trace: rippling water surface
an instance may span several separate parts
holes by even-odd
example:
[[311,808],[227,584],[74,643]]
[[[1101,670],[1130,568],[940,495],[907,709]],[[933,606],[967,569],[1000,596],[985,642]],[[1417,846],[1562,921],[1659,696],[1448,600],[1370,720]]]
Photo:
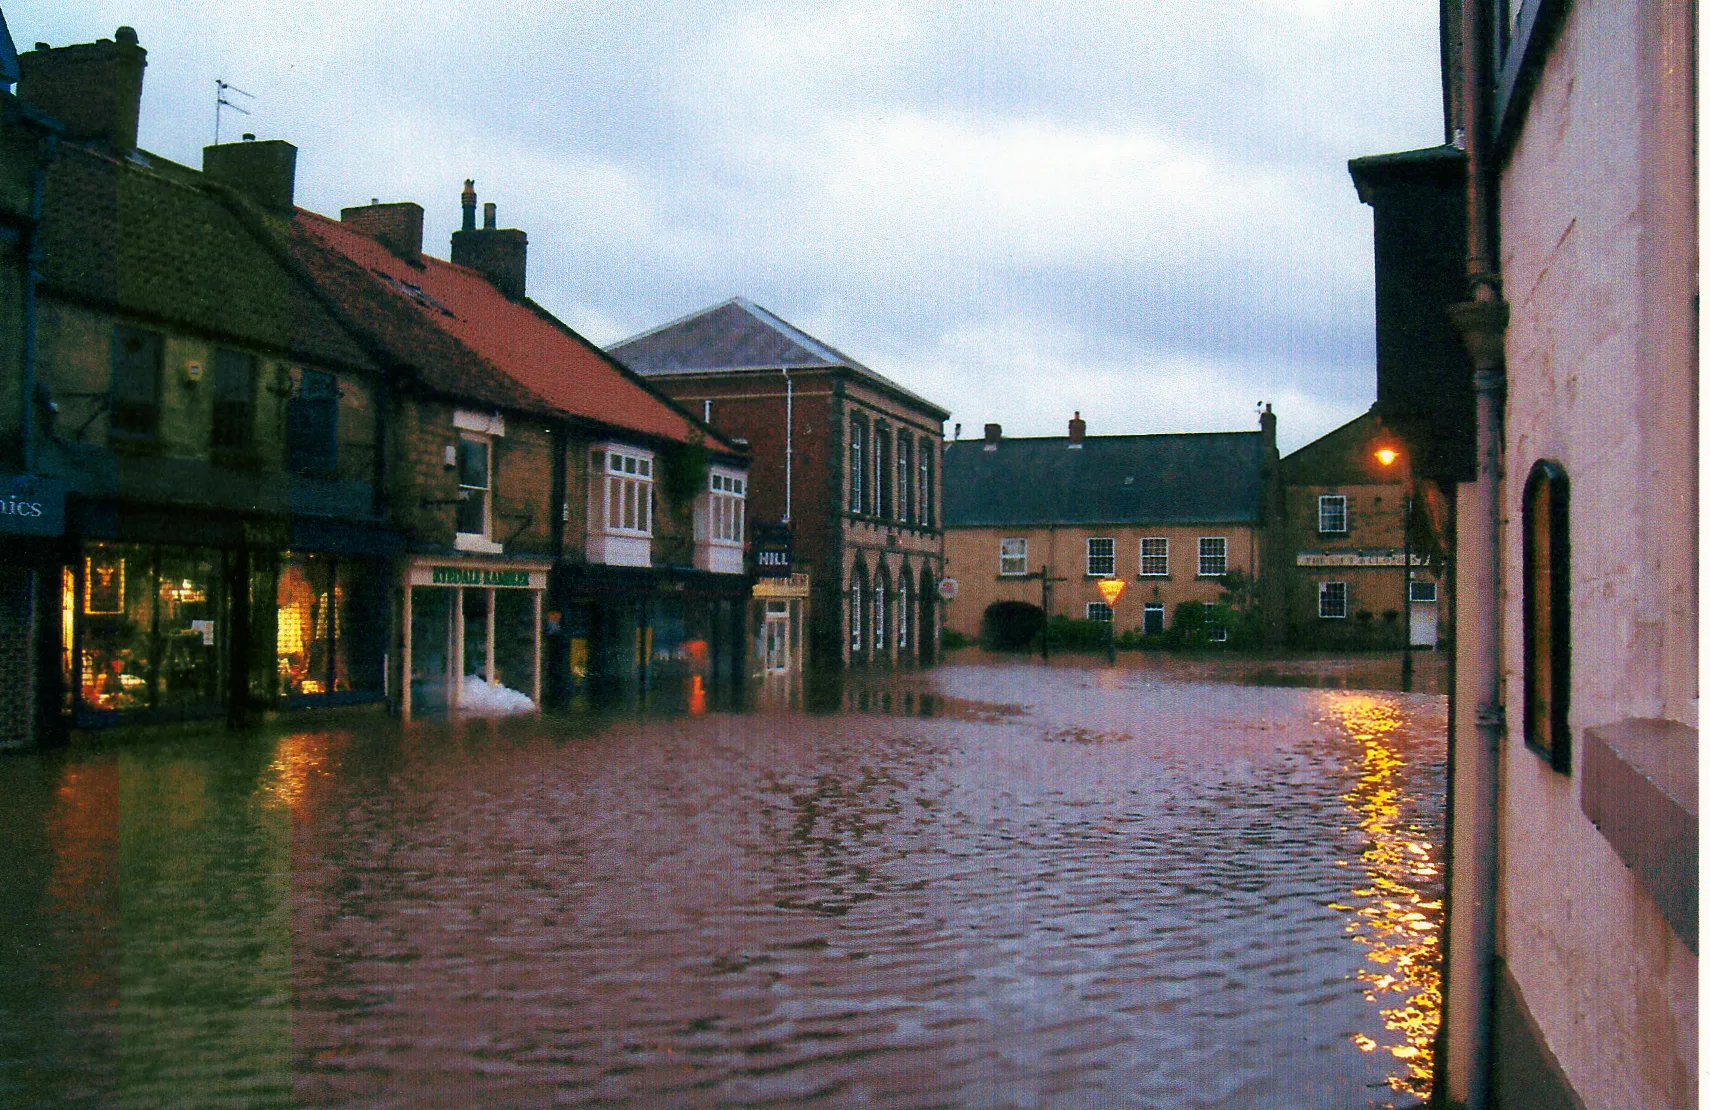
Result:
[[400,729],[371,717],[291,733],[183,737],[0,759],[6,837],[0,1005],[0,1105],[1136,1107],[1364,1107],[1411,1104],[1426,1089],[1435,1021],[1444,700],[1434,695],[1244,686],[1117,669],[977,663],[850,690],[844,712],[816,716],[785,710],[681,718],[609,717]]

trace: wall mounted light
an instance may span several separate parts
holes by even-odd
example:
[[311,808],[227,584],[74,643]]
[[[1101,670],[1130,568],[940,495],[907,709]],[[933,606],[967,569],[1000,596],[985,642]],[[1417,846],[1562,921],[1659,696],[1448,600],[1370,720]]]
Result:
[[456,469],[457,463],[457,447],[453,444],[447,444],[443,450],[443,461],[445,469],[449,471]]
[[185,385],[193,387],[203,378],[203,364],[198,361],[192,361],[185,364],[184,372]]

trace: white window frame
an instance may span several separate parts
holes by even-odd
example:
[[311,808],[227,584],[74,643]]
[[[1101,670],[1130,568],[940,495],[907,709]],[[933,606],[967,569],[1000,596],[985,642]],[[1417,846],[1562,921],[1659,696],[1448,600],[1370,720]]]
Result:
[[[1200,536],[1198,542],[1198,563],[1197,578],[1222,577],[1228,573],[1228,562],[1227,558],[1228,546],[1226,537],[1214,536]],[[1215,551],[1208,549],[1208,545],[1215,545]],[[1213,567],[1217,569],[1207,569]]]
[[861,583],[859,577],[852,577],[850,586],[849,601],[850,625],[850,650],[852,655],[862,650],[863,618],[863,603]]
[[912,517],[911,506],[913,494],[911,476],[913,457],[913,437],[899,428],[894,443],[896,479],[895,503],[897,520],[901,523],[908,524]]
[[653,535],[653,491],[656,477],[654,453],[647,450],[614,443],[598,445],[591,450],[602,457],[597,467],[593,466],[590,515],[597,523],[596,530],[607,534],[650,539]]
[[1348,507],[1346,495],[1325,494],[1318,497],[1318,533],[1323,534],[1348,534]]
[[910,606],[912,593],[909,576],[905,573],[899,577],[898,588],[896,630],[895,637],[896,645],[899,650],[907,650],[911,615]]
[[[1097,578],[1113,578],[1116,574],[1114,537],[1087,537],[1086,542],[1086,576]],[[1094,543],[1109,544],[1108,553],[1095,555],[1093,548]],[[1093,566],[1095,557],[1102,562],[1108,559],[1108,570],[1096,571]]]
[[481,532],[464,532],[460,528],[455,531],[453,546],[455,550],[489,554],[501,553],[504,547],[492,540],[492,520],[494,493],[493,440],[492,433],[466,430],[461,423],[453,421],[458,430],[456,448],[460,455],[466,444],[480,447],[485,455],[486,486],[482,487],[463,485],[460,457],[458,467],[459,501],[467,500],[477,491],[482,499]]
[[[1144,537],[1140,542],[1139,574],[1143,577],[1167,577],[1169,573],[1169,539],[1165,537]],[[1152,552],[1148,552],[1147,545],[1156,545],[1161,549]],[[1149,560],[1154,561],[1149,570]]]
[[1102,601],[1087,601],[1086,606],[1086,619],[1110,623],[1114,621],[1114,608]]
[[1160,632],[1164,630],[1166,619],[1165,608],[1162,602],[1146,602],[1143,607],[1141,628],[1144,635],[1147,626],[1145,618],[1149,613],[1156,611],[1160,618],[1159,622]]
[[864,499],[865,489],[865,472],[867,449],[868,422],[859,416],[850,419],[850,452],[849,469],[850,473],[849,512],[862,515],[867,510]]
[[745,505],[747,478],[743,471],[714,467],[709,472],[704,531],[704,541],[715,546],[742,547],[745,536]]
[[1420,580],[1416,579],[1409,582],[1409,600],[1413,603],[1436,603],[1439,599],[1437,582],[1430,580]]
[[1226,642],[1228,638],[1228,630],[1223,626],[1213,623],[1212,618],[1214,603],[1210,602],[1204,602],[1204,623],[1207,629],[1207,641],[1217,643]]
[[1027,562],[1028,556],[1027,539],[1023,537],[1004,537],[1000,539],[999,560],[999,575],[1005,577],[1024,577],[1027,573]]
[[[1346,619],[1348,615],[1348,585],[1346,581],[1331,580],[1318,582],[1318,615],[1320,619]],[[1337,596],[1337,600],[1332,602],[1332,596]],[[1330,611],[1339,607],[1340,611]]]
[[875,651],[882,654],[885,649],[886,623],[888,601],[883,578],[876,578],[872,585],[873,596],[872,631],[871,636]]

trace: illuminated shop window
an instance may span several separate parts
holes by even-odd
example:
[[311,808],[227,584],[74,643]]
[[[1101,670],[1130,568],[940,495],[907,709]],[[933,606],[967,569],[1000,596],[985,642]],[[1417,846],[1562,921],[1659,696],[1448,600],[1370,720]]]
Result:
[[378,665],[383,643],[383,595],[370,565],[365,560],[343,559],[325,555],[287,552],[281,561],[277,580],[275,645],[279,693],[288,699],[377,690],[382,682]]
[[119,712],[140,709],[218,707],[224,695],[225,604],[220,588],[223,577],[223,554],[217,550],[124,544],[90,544],[85,547],[81,566],[82,586],[73,623],[78,645],[78,696],[85,709]]

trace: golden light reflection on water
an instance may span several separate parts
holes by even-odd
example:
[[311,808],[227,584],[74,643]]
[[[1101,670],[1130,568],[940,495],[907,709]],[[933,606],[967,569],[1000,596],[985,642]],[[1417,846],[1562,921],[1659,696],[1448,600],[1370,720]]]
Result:
[[312,776],[325,772],[327,739],[323,733],[293,733],[280,738],[274,758],[269,764],[261,781],[261,790],[294,810],[300,806],[306,787]]
[[1390,1077],[1392,1089],[1424,1097],[1430,1094],[1434,1042],[1441,1011],[1440,966],[1441,899],[1435,894],[1440,880],[1435,845],[1420,835],[1402,812],[1399,773],[1405,764],[1398,731],[1404,720],[1396,703],[1384,697],[1357,693],[1326,693],[1324,702],[1349,739],[1361,747],[1356,785],[1342,798],[1358,816],[1365,846],[1357,865],[1363,876],[1347,901],[1331,903],[1329,907],[1350,914],[1346,930],[1351,940],[1369,946],[1368,966],[1357,974],[1366,985],[1366,998],[1378,1005],[1386,1028],[1399,1036],[1399,1043],[1384,1045],[1361,1034],[1352,1038],[1363,1051],[1386,1050],[1405,1064],[1405,1074]]

